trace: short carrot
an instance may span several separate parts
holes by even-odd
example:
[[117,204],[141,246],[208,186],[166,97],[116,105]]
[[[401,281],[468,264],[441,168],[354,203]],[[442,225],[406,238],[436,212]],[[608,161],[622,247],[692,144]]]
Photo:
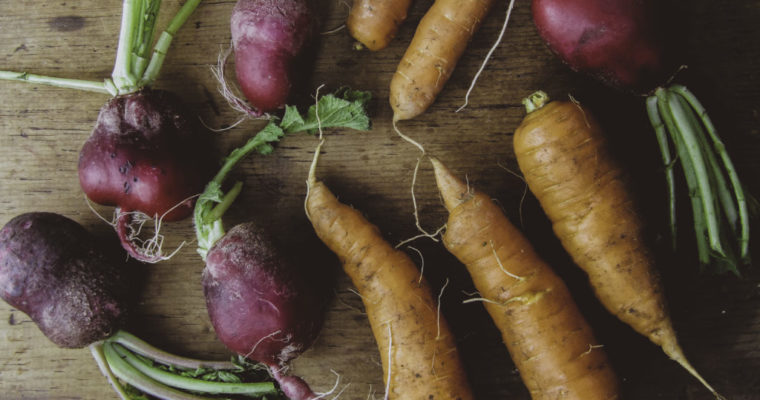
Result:
[[359,211],[340,202],[322,182],[316,180],[312,168],[308,181],[308,192],[305,204],[306,212],[318,236],[339,258],[362,298],[371,327],[379,348],[386,384],[386,399],[452,399],[469,400],[473,398],[454,339],[443,317],[439,315],[437,305],[425,280],[420,278],[420,272],[409,256],[387,243],[380,234],[378,228],[365,219]]
[[625,172],[610,154],[605,138],[598,124],[590,113],[573,101],[549,101],[545,93],[537,92],[524,101],[529,112],[514,134],[514,150],[520,168],[530,189],[539,201],[552,223],[555,233],[576,264],[586,272],[598,298],[609,311],[660,347],[668,356],[681,365],[716,395],[720,397],[689,363],[680,347],[670,318],[653,255],[646,243],[643,222],[635,207]]
[[451,75],[464,50],[490,8],[492,0],[437,0],[421,20],[415,34],[392,79],[390,89],[390,103],[394,113],[394,121],[411,119],[424,112],[434,101]]
[[449,215],[443,240],[445,247],[466,266],[479,293],[480,298],[499,330],[514,362],[533,400],[548,399],[619,399],[618,382],[605,353],[594,337],[591,329],[577,308],[565,284],[537,254],[528,241],[509,221],[498,206],[486,195],[473,189],[457,178],[438,159],[432,159],[438,187]]
[[411,0],[355,0],[348,17],[346,25],[352,37],[357,40],[370,50],[375,51],[385,49],[396,34],[401,23],[406,19]]

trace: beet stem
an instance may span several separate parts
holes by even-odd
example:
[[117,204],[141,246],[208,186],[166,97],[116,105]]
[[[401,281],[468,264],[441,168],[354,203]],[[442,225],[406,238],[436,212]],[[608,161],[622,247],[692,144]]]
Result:
[[234,184],[234,185],[224,196],[219,204],[213,208],[209,214],[205,216],[205,221],[213,221],[221,218],[223,215],[229,208],[241,192],[243,183],[239,181]]
[[247,383],[232,383],[208,381],[179,375],[154,367],[151,361],[147,361],[137,356],[118,344],[109,343],[105,346],[113,346],[113,350],[127,363],[148,377],[162,384],[178,389],[187,390],[193,392],[213,394],[234,394],[257,395],[257,396],[278,393],[275,385],[271,382]]
[[693,166],[691,158],[687,155],[683,138],[674,121],[669,103],[668,95],[665,89],[660,88],[655,92],[658,99],[658,108],[662,119],[671,137],[683,170],[684,176],[691,200],[697,248],[700,263],[704,265],[708,264],[710,260],[709,247],[707,240],[706,223],[703,207],[703,201],[701,197],[701,193],[697,188],[697,179],[695,170]]
[[155,81],[159,74],[169,48],[174,37],[178,31],[184,24],[197,7],[202,0],[190,0],[185,3],[175,15],[166,29],[160,36],[154,47],[153,54],[147,68],[144,72],[139,82],[140,86],[149,86]]
[[127,383],[143,392],[163,399],[182,400],[206,400],[206,398],[197,396],[179,391],[162,384],[148,377],[124,360],[116,351],[112,345],[108,343],[104,343],[103,348],[105,357],[111,369],[116,376]]
[[138,31],[138,27],[140,23],[140,13],[143,0],[123,0],[122,15],[118,45],[116,58],[112,75],[112,79],[121,93],[126,93],[136,90],[138,81],[131,69],[134,43],[134,39]]
[[134,50],[131,69],[134,76],[142,76],[148,65],[149,59],[146,57],[150,54],[150,50],[154,35],[157,17],[160,9],[161,1],[142,1],[140,15],[143,17],[139,20],[139,24],[133,46]]
[[241,368],[232,362],[220,361],[211,361],[201,360],[183,357],[168,353],[151,345],[130,333],[122,330],[121,330],[107,340],[110,342],[115,342],[136,353],[154,360],[160,363],[186,369],[208,368],[220,370],[234,370]]
[[655,132],[657,141],[659,145],[664,167],[668,199],[669,199],[668,208],[668,222],[670,233],[672,250],[675,250],[677,246],[676,209],[675,179],[674,174],[675,161],[672,156],[668,141],[667,132],[664,123],[660,117],[657,102],[658,100],[656,96],[652,96],[647,99],[646,105],[649,118]]
[[117,91],[112,82],[108,80],[102,82],[74,79],[52,77],[27,73],[26,72],[0,71],[0,79],[5,80],[19,81],[54,86],[58,87],[75,89],[106,94],[116,95]]
[[701,120],[712,142],[714,148],[720,157],[728,177],[730,183],[738,206],[739,220],[741,228],[740,243],[740,251],[741,257],[745,259],[749,257],[749,215],[747,201],[737,172],[723,143],[717,134],[717,132],[710,118],[705,109],[693,93],[684,86],[680,85],[672,85],[671,90],[681,95],[687,101],[697,114]]
[[106,377],[109,383],[117,393],[122,400],[129,400],[130,397],[113,373],[106,359],[103,348],[103,341],[98,341],[89,346],[91,353],[103,375]]

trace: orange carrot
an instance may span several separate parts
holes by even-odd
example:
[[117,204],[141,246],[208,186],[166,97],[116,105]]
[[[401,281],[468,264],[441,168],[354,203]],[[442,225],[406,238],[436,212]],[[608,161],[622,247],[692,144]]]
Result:
[[434,101],[451,75],[457,62],[491,6],[492,0],[437,0],[420,22],[413,39],[402,59],[392,79],[390,89],[390,103],[394,113],[394,121],[411,119],[425,111]]
[[681,365],[716,395],[720,397],[688,362],[679,344],[669,315],[654,258],[646,243],[643,224],[634,204],[625,173],[609,152],[605,138],[593,116],[576,103],[567,101],[549,101],[545,93],[538,92],[524,101],[530,112],[515,132],[514,149],[519,166],[531,190],[552,222],[555,233],[576,264],[586,272],[598,298],[606,308],[624,322],[662,348],[667,355]]
[[605,354],[574,302],[565,284],[537,254],[524,236],[510,222],[488,196],[469,187],[455,176],[438,160],[432,158],[438,187],[446,207],[450,213],[443,241],[446,248],[466,266],[486,308],[497,326],[510,353],[533,400],[548,399],[608,400],[619,398],[618,382]]
[[307,214],[318,236],[339,258],[362,298],[371,327],[379,348],[386,382],[386,399],[454,399],[469,400],[473,398],[454,340],[446,322],[437,311],[437,305],[425,280],[420,278],[420,271],[406,254],[394,248],[383,239],[377,228],[363,217],[359,211],[339,202],[325,185],[315,179],[312,168],[308,181],[308,192],[305,205]]
[[394,37],[401,23],[406,19],[411,0],[355,0],[352,7],[347,20],[347,27],[351,35],[370,50],[375,51],[385,48]]

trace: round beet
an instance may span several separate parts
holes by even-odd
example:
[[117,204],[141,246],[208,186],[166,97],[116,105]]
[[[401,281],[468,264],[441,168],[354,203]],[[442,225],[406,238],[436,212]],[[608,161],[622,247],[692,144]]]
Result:
[[202,280],[208,311],[218,338],[229,348],[239,354],[270,366],[278,367],[302,353],[313,343],[322,325],[323,302],[313,287],[309,286],[297,269],[278,253],[270,239],[252,223],[245,223],[234,227],[209,250]]
[[118,262],[110,258],[97,248],[95,238],[80,225],[74,221],[57,214],[40,212],[19,215],[7,223],[0,231],[0,295],[7,303],[28,315],[48,338],[60,347],[77,348],[105,339],[118,330],[125,314],[126,307],[123,284]]
[[671,59],[666,52],[666,36],[660,23],[662,13],[656,8],[661,6],[659,1],[641,0],[532,0],[533,18],[538,31],[551,50],[575,71],[586,73],[613,87],[639,93],[645,93],[664,83],[674,71]]
[[195,117],[188,113],[177,97],[169,92],[145,89],[138,92],[113,98],[101,108],[94,130],[81,149],[79,161],[79,178],[82,189],[91,200],[99,204],[117,206],[124,212],[139,211],[151,217],[161,216],[167,221],[182,219],[193,211],[191,197],[201,192],[208,177],[207,151]]

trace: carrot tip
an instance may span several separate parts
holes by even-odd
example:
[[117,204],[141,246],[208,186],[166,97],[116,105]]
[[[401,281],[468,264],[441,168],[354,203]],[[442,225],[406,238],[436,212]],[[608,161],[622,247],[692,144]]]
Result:
[[460,204],[468,199],[472,193],[469,187],[459,179],[455,177],[447,167],[436,158],[430,157],[431,162],[433,165],[437,185],[447,210],[451,211]]

